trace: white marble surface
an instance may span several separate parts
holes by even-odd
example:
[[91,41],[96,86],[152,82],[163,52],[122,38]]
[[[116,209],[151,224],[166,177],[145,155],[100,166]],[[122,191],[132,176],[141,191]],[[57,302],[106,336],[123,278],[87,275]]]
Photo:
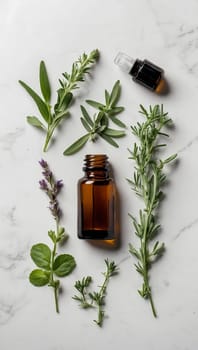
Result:
[[[0,350],[77,350],[102,349],[117,350],[121,349],[152,350],[195,350],[198,345],[198,284],[197,280],[198,262],[197,248],[198,244],[197,178],[198,170],[197,152],[198,148],[198,1],[131,0],[86,0],[82,1],[52,0],[0,0],[0,92],[1,100],[0,157],[1,184],[0,189],[0,280]],[[116,150],[101,141],[88,147],[69,159],[61,155],[67,145],[83,132],[79,120],[79,106],[85,99],[102,97],[105,87],[110,89],[116,79],[120,79],[123,89],[121,102],[126,108],[122,118],[129,126],[141,118],[137,113],[139,102],[145,105],[163,103],[175,123],[167,148],[166,154],[178,152],[180,161],[178,167],[168,169],[170,182],[166,189],[167,196],[160,210],[160,218],[163,228],[160,239],[166,243],[166,255],[152,268],[151,277],[154,298],[159,317],[153,318],[148,304],[138,296],[137,291],[141,281],[133,267],[134,259],[128,255],[128,244],[133,238],[133,231],[127,212],[136,213],[139,207],[139,203],[124,179],[133,173],[133,164],[128,158],[127,147],[131,147],[135,139],[129,131],[126,138],[120,141],[120,148]],[[92,247],[86,242],[78,240],[76,236],[76,181],[82,174],[81,168],[84,153],[106,152],[109,156],[114,169],[116,181],[121,196],[122,246],[118,251],[108,251]],[[60,73],[70,69],[71,63],[84,51],[88,52],[98,46],[102,58],[93,71],[92,76],[78,93],[75,105],[71,110],[71,118],[64,123],[55,138],[55,142],[46,155],[42,153],[43,136],[25,122],[25,115],[36,113],[36,107],[17,82],[20,78],[38,89],[38,66],[41,59],[45,60],[55,92]],[[75,256],[78,264],[74,273],[61,281],[65,290],[60,299],[61,315],[55,315],[52,291],[46,288],[34,288],[28,281],[28,274],[34,266],[29,256],[30,246],[40,241],[48,243],[47,231],[53,224],[47,209],[47,199],[38,187],[41,172],[38,163],[42,156],[46,159],[58,177],[63,179],[65,184],[63,194],[60,200],[64,213],[63,223],[71,236],[65,249]],[[107,301],[107,316],[102,330],[92,323],[94,313],[81,311],[71,297],[74,292],[73,285],[75,280],[86,274],[92,274],[98,282],[102,277],[103,261],[107,256],[119,263],[120,273],[109,285]],[[113,64],[113,60],[118,51],[123,51],[135,57],[150,59],[165,69],[171,92],[165,96],[158,96],[136,84]]]

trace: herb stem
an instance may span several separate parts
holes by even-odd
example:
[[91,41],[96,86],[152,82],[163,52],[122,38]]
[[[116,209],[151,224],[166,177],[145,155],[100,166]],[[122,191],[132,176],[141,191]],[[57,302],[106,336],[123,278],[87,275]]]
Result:
[[157,240],[151,249],[150,246],[151,242],[158,232],[161,226],[157,222],[157,217],[156,212],[160,204],[162,197],[162,193],[161,188],[166,179],[166,176],[163,172],[163,166],[176,158],[176,154],[173,155],[164,160],[159,159],[157,156],[158,147],[166,146],[166,144],[158,144],[157,139],[159,135],[168,136],[170,135],[161,132],[162,127],[163,127],[172,121],[167,117],[169,115],[163,112],[163,106],[157,105],[153,107],[150,107],[148,112],[141,104],[140,107],[140,113],[143,114],[146,119],[144,123],[138,123],[134,126],[131,127],[133,133],[139,140],[139,147],[135,142],[133,150],[130,152],[133,160],[136,162],[136,165],[133,179],[128,181],[132,185],[132,189],[143,199],[144,205],[144,209],[139,211],[139,221],[134,217],[132,217],[135,233],[140,238],[140,248],[136,249],[131,243],[129,251],[138,259],[138,263],[135,266],[137,271],[143,278],[142,288],[138,292],[144,299],[148,299],[150,303],[154,317],[157,317],[157,315],[153,301],[151,288],[149,280],[149,272],[151,265],[157,258],[161,256],[164,251],[164,243],[160,244]]
[[[57,243],[57,239],[55,239],[54,243],[53,252],[52,250],[51,267],[51,271],[50,286],[53,287],[54,291],[54,295],[55,301],[56,312],[59,313],[58,296],[59,281],[58,280],[54,280],[54,275],[53,268],[54,262],[56,255]],[[59,227],[58,217],[55,218],[56,224],[56,238],[58,237]]]
[[58,286],[55,286],[54,288],[54,292],[55,302],[56,312],[59,313],[58,297]]

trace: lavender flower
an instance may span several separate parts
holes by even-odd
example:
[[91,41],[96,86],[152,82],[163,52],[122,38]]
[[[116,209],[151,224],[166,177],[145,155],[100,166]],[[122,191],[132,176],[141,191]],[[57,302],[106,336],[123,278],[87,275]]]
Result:
[[49,204],[49,208],[51,212],[52,215],[56,221],[59,221],[61,214],[61,210],[58,203],[57,196],[60,192],[61,188],[63,187],[63,183],[61,179],[56,181],[54,176],[48,165],[48,163],[44,160],[42,158],[40,162],[39,160],[39,163],[43,169],[44,169],[42,173],[44,177],[45,178],[39,181],[40,187],[40,189],[44,190],[44,191],[50,199]]

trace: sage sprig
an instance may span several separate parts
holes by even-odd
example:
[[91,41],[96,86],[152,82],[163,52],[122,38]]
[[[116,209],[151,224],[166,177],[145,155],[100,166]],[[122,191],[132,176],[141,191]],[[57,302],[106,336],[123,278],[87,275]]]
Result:
[[129,245],[129,252],[136,257],[137,261],[135,265],[137,272],[142,276],[143,280],[142,288],[137,292],[144,298],[149,300],[152,308],[153,316],[157,316],[153,301],[151,288],[149,278],[149,271],[153,262],[157,260],[164,252],[165,246],[157,241],[151,243],[158,233],[161,227],[158,222],[157,213],[160,203],[163,197],[162,187],[166,180],[166,176],[163,171],[166,164],[174,160],[178,155],[174,154],[164,160],[160,159],[158,155],[161,148],[167,145],[164,143],[159,143],[159,137],[168,137],[169,135],[161,131],[163,127],[168,126],[173,123],[168,117],[168,113],[164,113],[163,106],[156,105],[147,110],[140,104],[140,113],[145,117],[145,121],[141,123],[139,122],[130,128],[132,132],[138,139],[140,144],[134,143],[133,150],[129,152],[131,155],[130,159],[135,160],[135,170],[132,179],[128,179],[129,184],[138,196],[143,199],[144,204],[144,208],[140,210],[138,219],[131,215],[132,220],[135,232],[140,241],[140,245],[138,249],[132,244]]
[[103,284],[99,287],[99,291],[89,292],[88,290],[92,281],[92,277],[90,276],[85,277],[80,281],[81,280],[76,281],[75,285],[75,289],[79,292],[79,295],[74,295],[73,299],[79,302],[81,307],[85,309],[89,308],[93,308],[96,307],[98,311],[97,314],[97,319],[93,321],[97,324],[100,328],[103,324],[105,313],[104,309],[105,301],[107,286],[109,282],[110,278],[118,273],[118,268],[114,261],[110,261],[107,259],[105,259],[106,269],[106,271],[102,273],[104,275],[104,279]]
[[64,151],[64,155],[71,155],[77,152],[85,145],[88,140],[95,142],[99,136],[102,138],[113,146],[115,147],[119,147],[115,139],[121,137],[125,136],[125,131],[121,130],[113,129],[108,126],[110,121],[122,128],[125,128],[126,126],[121,120],[117,118],[117,115],[122,112],[124,108],[120,106],[116,106],[120,96],[121,88],[120,83],[118,80],[114,85],[110,94],[106,89],[105,92],[105,103],[101,103],[93,100],[86,100],[87,104],[98,110],[98,113],[93,115],[93,117],[90,116],[87,110],[84,106],[81,106],[82,117],[81,118],[82,125],[83,125],[87,132],[86,134],[81,137],[71,145]]
[[39,181],[41,189],[46,193],[50,200],[49,204],[49,208],[52,215],[55,221],[56,225],[56,230],[52,230],[48,231],[48,235],[54,245],[52,249],[47,245],[43,243],[39,243],[32,246],[30,254],[32,259],[36,265],[41,269],[36,269],[31,272],[29,276],[29,280],[33,285],[38,287],[47,285],[53,288],[54,292],[56,310],[57,314],[59,312],[58,297],[58,293],[60,286],[60,280],[55,277],[62,277],[66,276],[72,272],[76,265],[75,260],[73,256],[69,254],[65,254],[57,255],[57,245],[65,239],[66,235],[64,227],[60,226],[61,209],[60,209],[57,197],[63,185],[62,180],[55,181],[54,175],[52,173],[46,161],[42,160],[41,159],[40,164],[43,170],[44,179]]
[[19,82],[32,98],[36,104],[43,120],[43,122],[35,116],[27,116],[27,122],[31,125],[40,129],[46,133],[45,144],[44,142],[43,152],[47,151],[48,146],[51,139],[55,130],[62,120],[69,116],[69,108],[73,100],[73,96],[72,91],[80,87],[78,83],[84,81],[86,75],[89,71],[93,63],[95,63],[99,56],[99,50],[94,50],[88,55],[84,53],[80,56],[78,60],[73,63],[71,72],[70,74],[66,72],[62,74],[63,78],[59,80],[60,87],[57,91],[57,100],[53,108],[51,104],[51,88],[47,71],[44,61],[40,62],[39,76],[40,86],[42,96],[40,96],[30,87],[24,81],[19,80]]

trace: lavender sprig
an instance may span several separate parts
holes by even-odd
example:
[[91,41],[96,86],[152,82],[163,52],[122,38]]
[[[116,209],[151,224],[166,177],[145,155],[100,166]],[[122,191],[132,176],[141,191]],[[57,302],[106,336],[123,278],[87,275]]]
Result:
[[52,215],[56,221],[59,221],[61,216],[61,210],[58,203],[57,196],[60,192],[60,191],[63,186],[63,181],[61,180],[56,181],[46,161],[42,159],[39,163],[44,171],[42,173],[44,177],[45,178],[39,181],[40,187],[46,193],[50,200],[49,203],[49,208],[51,212]]
[[59,312],[58,297],[58,293],[60,285],[60,281],[57,279],[55,279],[55,276],[62,277],[67,275],[71,273],[74,268],[76,264],[75,260],[72,255],[66,254],[62,254],[57,256],[56,249],[57,251],[57,243],[63,241],[66,235],[64,227],[60,227],[61,210],[58,202],[57,197],[61,190],[63,186],[62,180],[55,181],[55,178],[46,161],[42,159],[39,163],[43,169],[42,173],[44,178],[39,181],[40,187],[47,195],[49,198],[49,208],[52,215],[55,220],[56,224],[56,231],[52,230],[48,230],[48,235],[53,243],[53,248],[52,250],[46,245],[42,243],[38,243],[31,248],[31,256],[35,264],[42,269],[33,270],[30,274],[29,278],[31,283],[36,286],[42,286],[47,285],[54,289],[54,293],[56,309],[57,313]]

